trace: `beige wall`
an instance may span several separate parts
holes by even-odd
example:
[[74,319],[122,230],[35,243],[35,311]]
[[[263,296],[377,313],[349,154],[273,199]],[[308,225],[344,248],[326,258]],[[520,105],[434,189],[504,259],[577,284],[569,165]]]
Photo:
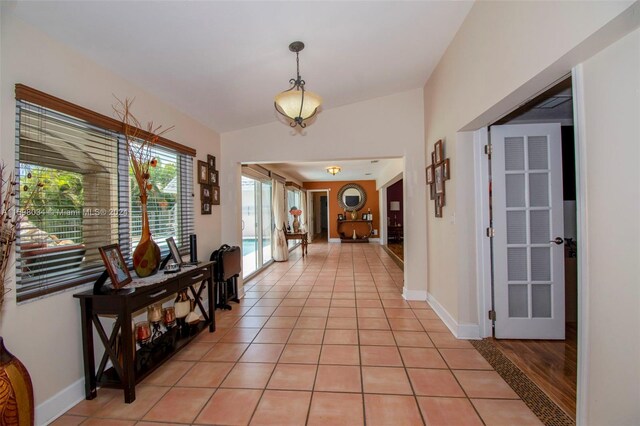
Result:
[[640,422],[640,287],[639,283],[640,271],[640,113],[640,29],[632,33],[587,61],[583,64],[584,136],[581,142],[585,148],[586,188],[586,250],[583,257],[589,292],[584,299],[584,310],[588,316],[587,337],[584,348],[587,355],[586,374],[588,393],[584,405],[587,410],[589,424],[631,425]]
[[[175,125],[175,129],[167,137],[198,150],[198,158],[205,159],[207,153],[220,157],[219,134],[182,114],[155,97],[49,38],[37,30],[13,18],[10,11],[3,7],[1,26],[1,85],[0,90],[1,112],[0,157],[8,164],[13,164],[15,140],[14,128],[15,116],[14,84],[22,83],[109,116],[114,94],[120,97],[135,97],[135,112],[143,122],[149,120],[165,125]],[[2,310],[0,335],[4,337],[8,349],[23,361],[32,376],[37,406],[83,378],[79,304],[72,296],[74,290],[19,305],[15,301],[15,292],[9,293]],[[203,258],[220,245],[220,209],[215,207],[212,216],[199,215],[199,191],[196,190],[195,204],[196,218],[196,231],[199,237],[199,252]],[[38,418],[40,424],[47,419]]]
[[[580,355],[590,358],[584,377],[587,381],[579,384],[578,393],[585,398],[579,405],[579,420],[586,424],[631,424],[638,421],[639,378],[637,360],[640,350],[638,338],[638,211],[638,105],[640,98],[638,91],[638,43],[636,34],[596,56],[598,52],[638,26],[638,3],[625,10],[633,2],[494,2],[477,2],[424,88],[426,153],[430,152],[435,141],[445,139],[445,155],[451,158],[452,179],[447,184],[447,203],[443,219],[434,219],[432,204],[428,208],[428,264],[440,266],[429,268],[429,292],[459,324],[477,322],[475,305],[477,290],[474,213],[476,196],[470,167],[474,167],[471,135],[460,130],[473,130],[489,124],[584,62],[586,107],[587,181],[588,201],[587,212],[590,253],[584,255],[590,268],[587,278],[591,283],[586,306],[590,317],[588,330],[581,330],[581,339],[589,345]],[[625,188],[624,192],[612,196],[616,188]]]
[[240,181],[239,162],[327,161],[327,165],[335,160],[390,158],[404,157],[405,191],[407,202],[405,222],[412,231],[406,235],[405,286],[411,293],[407,293],[424,300],[426,296],[426,240],[426,224],[425,205],[426,201],[422,90],[417,89],[410,91],[323,111],[318,116],[316,121],[300,133],[279,122],[222,134],[222,171],[226,180],[222,186],[224,227],[223,241],[238,244],[242,236],[239,222],[240,198]]
[[458,141],[455,136],[459,130],[472,130],[487,125],[566,73],[578,62],[580,55],[566,56],[590,36],[627,7],[632,2],[504,2],[480,1],[475,4],[424,88],[426,154],[433,150],[433,144],[439,139],[445,140],[445,156],[451,159],[452,179],[446,183],[447,204],[443,211],[443,218],[434,218],[432,202],[428,204],[428,227],[429,265],[440,265],[428,271],[429,292],[459,324],[478,323],[476,304],[475,243],[475,219],[472,213],[475,207],[474,184],[467,168],[472,165],[472,144],[467,141]]

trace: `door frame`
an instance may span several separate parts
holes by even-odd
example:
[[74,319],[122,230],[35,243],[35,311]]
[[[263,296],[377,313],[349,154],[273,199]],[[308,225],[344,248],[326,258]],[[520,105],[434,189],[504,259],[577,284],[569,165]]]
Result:
[[[330,242],[331,228],[331,224],[329,219],[330,217],[330,202],[329,204],[330,188],[324,189],[307,189],[307,206],[305,206],[309,212],[309,200],[313,198],[310,194],[313,193],[325,193],[327,197],[327,242]],[[318,219],[314,217],[314,222]]]
[[[489,225],[489,197],[488,188],[489,182],[488,161],[484,153],[484,147],[489,141],[487,126],[474,131],[458,133],[458,135],[471,134],[473,138],[474,166],[476,242],[476,266],[478,319],[480,338],[492,337],[493,326],[487,312],[492,309],[491,266],[491,258],[490,239],[486,237],[486,229]],[[583,65],[579,64],[571,69],[573,102],[576,192],[576,229],[578,234],[577,243],[578,260],[588,258],[588,234],[586,224],[586,138],[583,75]],[[577,307],[578,311],[576,413],[576,424],[582,424],[587,417],[587,399],[589,359],[588,347],[589,325],[589,274],[587,262],[578,261],[577,280]]]

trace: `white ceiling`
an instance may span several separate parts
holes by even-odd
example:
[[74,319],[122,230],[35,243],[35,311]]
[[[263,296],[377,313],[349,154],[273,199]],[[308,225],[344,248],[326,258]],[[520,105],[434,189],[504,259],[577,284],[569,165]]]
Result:
[[[301,182],[330,181],[376,180],[380,175],[382,171],[395,162],[403,160],[393,159],[388,159],[370,160],[365,160],[330,161],[316,162],[298,162],[280,163],[260,164],[268,169],[281,172]],[[342,171],[334,176],[327,172],[326,168],[334,165],[342,167]]]
[[20,1],[5,8],[44,32],[162,99],[220,133],[274,121],[278,118],[273,108],[273,95],[289,87],[288,80],[295,76],[295,55],[287,49],[290,42],[301,39],[307,46],[300,56],[302,78],[306,80],[308,89],[324,97],[324,108],[331,108],[423,86],[469,11],[472,1],[273,2],[213,1],[190,2],[180,1],[54,1]]

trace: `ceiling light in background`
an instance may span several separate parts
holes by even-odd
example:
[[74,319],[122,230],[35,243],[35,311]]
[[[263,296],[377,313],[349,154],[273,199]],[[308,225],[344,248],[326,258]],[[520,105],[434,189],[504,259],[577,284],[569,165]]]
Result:
[[296,41],[289,45],[289,50],[296,53],[296,61],[297,71],[296,78],[290,80],[291,88],[276,95],[274,105],[277,112],[291,120],[290,126],[293,127],[299,126],[303,128],[307,125],[305,121],[314,116],[322,102],[322,98],[317,94],[305,90],[305,81],[301,79],[299,68],[299,52],[304,49],[304,42]]
[[341,172],[341,167],[339,166],[331,166],[326,168],[326,171],[334,176],[338,173]]

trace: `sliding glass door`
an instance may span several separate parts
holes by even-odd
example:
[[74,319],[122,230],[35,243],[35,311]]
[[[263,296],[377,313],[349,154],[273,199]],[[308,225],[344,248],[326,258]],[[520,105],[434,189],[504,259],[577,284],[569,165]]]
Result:
[[261,181],[242,175],[242,231],[243,277],[247,277],[272,260],[271,242],[272,220],[271,192],[272,186],[271,181]]

